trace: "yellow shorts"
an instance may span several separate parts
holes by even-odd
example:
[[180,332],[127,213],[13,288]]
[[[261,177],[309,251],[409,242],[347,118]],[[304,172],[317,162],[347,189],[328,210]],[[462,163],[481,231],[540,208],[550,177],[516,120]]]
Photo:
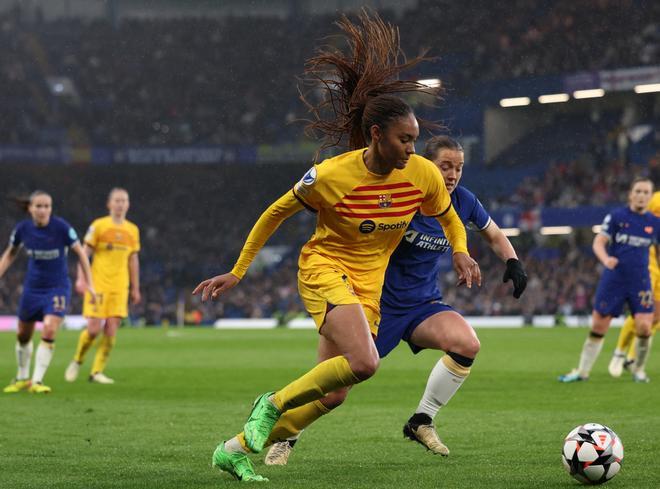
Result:
[[99,318],[103,319],[113,317],[117,317],[124,318],[128,316],[128,290],[123,291],[97,291],[97,300],[93,305],[91,302],[91,297],[89,293],[85,293],[83,308],[83,316],[91,318]]
[[313,319],[318,331],[323,326],[327,312],[335,305],[361,304],[371,331],[376,336],[380,319],[380,309],[378,300],[358,295],[346,274],[336,269],[326,268],[312,273],[298,272],[298,284],[299,292],[306,309]]
[[650,268],[651,283],[651,287],[653,291],[654,299],[655,302],[660,302],[660,272],[657,268]]

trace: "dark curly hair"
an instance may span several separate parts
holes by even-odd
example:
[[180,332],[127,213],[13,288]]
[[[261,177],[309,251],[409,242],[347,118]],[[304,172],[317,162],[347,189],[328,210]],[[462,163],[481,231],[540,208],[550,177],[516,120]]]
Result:
[[[403,100],[393,94],[411,92],[430,94],[434,102],[439,100],[441,87],[430,87],[413,80],[399,80],[399,73],[429,59],[424,52],[419,56],[407,61],[400,47],[398,28],[384,21],[376,14],[370,14],[364,8],[359,16],[359,24],[353,23],[345,16],[335,24],[342,30],[349,49],[348,55],[336,47],[326,46],[319,49],[315,55],[307,61],[302,84],[314,90],[321,86],[325,99],[316,105],[310,101],[309,92],[301,91],[301,98],[315,118],[306,125],[306,134],[321,137],[323,142],[321,149],[339,145],[347,136],[349,150],[367,146],[370,141],[370,128],[376,124],[384,130],[392,120],[413,113],[413,109]],[[420,126],[436,128],[440,126],[426,121],[420,121]]]

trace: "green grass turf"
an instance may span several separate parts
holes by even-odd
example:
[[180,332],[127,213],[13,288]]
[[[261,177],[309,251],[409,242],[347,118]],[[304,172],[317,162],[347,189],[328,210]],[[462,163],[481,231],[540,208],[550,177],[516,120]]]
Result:
[[[624,468],[607,486],[614,488],[660,488],[660,388],[660,362],[651,357],[649,374],[655,381],[645,385],[635,384],[628,378],[610,379],[605,368],[618,331],[612,331],[589,383],[559,385],[556,376],[569,370],[576,362],[586,331],[566,329],[526,329],[522,330],[479,330],[483,347],[469,381],[436,419],[441,435],[452,451],[449,459],[431,455],[420,446],[402,438],[401,427],[416,406],[428,374],[439,354],[427,351],[414,358],[403,344],[385,360],[377,376],[354,389],[346,404],[305,432],[295,449],[288,467],[265,467],[257,455],[256,470],[271,479],[271,488],[558,488],[580,487],[564,470],[559,459],[563,438],[577,424],[593,421],[611,426],[622,438],[625,448]],[[201,488],[238,487],[238,483],[210,467],[211,454],[218,442],[239,432],[256,394],[279,387],[306,371],[315,361],[316,332],[310,331],[232,331],[143,329],[122,330],[107,373],[118,380],[113,386],[91,385],[82,376],[75,384],[64,383],[63,372],[73,352],[77,333],[61,332],[57,342],[57,350],[46,380],[55,392],[47,396],[0,394],[0,489],[29,488]],[[14,373],[13,334],[0,334],[0,376],[9,380]],[[89,357],[82,373],[86,373],[91,361]]]

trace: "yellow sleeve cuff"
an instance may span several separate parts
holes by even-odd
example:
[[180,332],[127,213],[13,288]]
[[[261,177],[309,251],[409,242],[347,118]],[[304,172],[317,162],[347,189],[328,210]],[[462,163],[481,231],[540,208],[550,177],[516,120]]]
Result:
[[233,275],[239,279],[239,280],[242,279],[245,273],[246,269],[243,271],[242,271],[236,267],[238,266],[235,265],[230,272]]
[[462,253],[469,254],[467,246],[467,237],[464,225],[452,205],[441,215],[436,217],[442,226],[446,236],[452,248],[453,254]]

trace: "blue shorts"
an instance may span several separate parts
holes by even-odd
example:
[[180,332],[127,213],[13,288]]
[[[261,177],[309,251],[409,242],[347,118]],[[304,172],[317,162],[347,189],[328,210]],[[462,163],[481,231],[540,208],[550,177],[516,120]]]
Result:
[[381,320],[377,336],[375,342],[380,358],[384,358],[388,354],[398,345],[401,340],[408,342],[410,348],[415,354],[424,349],[409,342],[410,338],[414,330],[425,320],[436,313],[448,311],[455,311],[452,307],[439,301],[433,301],[413,308],[403,309],[396,311],[381,310]]
[[25,289],[20,300],[18,312],[18,316],[19,320],[26,322],[42,321],[46,315],[51,315],[64,317],[68,309],[71,295],[71,286],[57,288],[38,290]]
[[653,291],[651,287],[650,275],[641,273],[638,279],[633,281],[619,277],[613,274],[603,274],[598,286],[594,300],[594,310],[604,316],[618,317],[622,312],[626,302],[630,310],[631,314],[642,313],[652,313],[654,310],[654,300]]

